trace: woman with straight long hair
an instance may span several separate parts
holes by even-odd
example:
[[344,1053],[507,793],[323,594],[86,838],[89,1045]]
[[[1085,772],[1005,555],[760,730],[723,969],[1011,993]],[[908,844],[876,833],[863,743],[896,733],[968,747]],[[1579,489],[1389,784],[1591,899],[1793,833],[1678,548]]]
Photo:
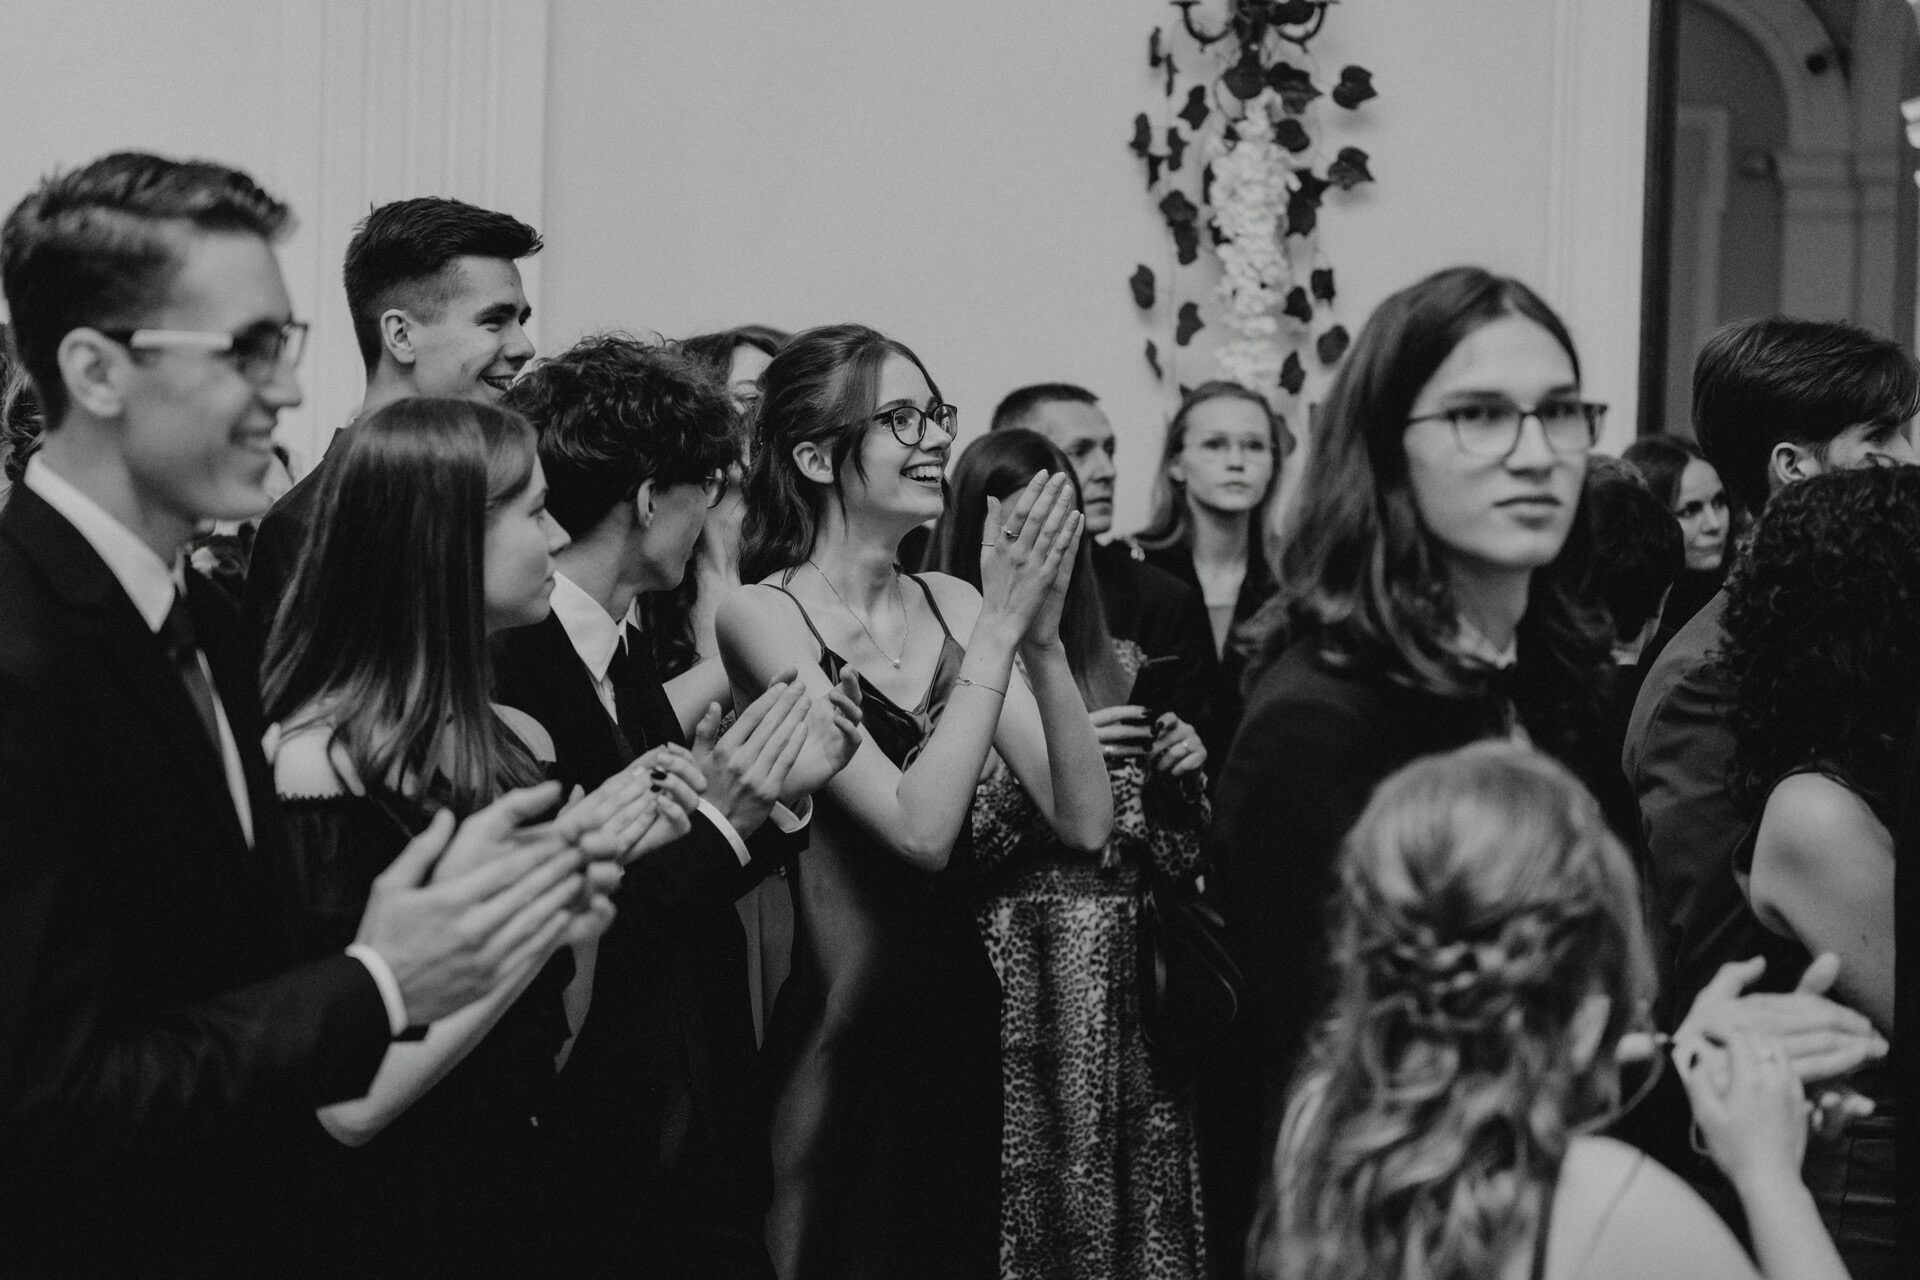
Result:
[[1207,1123],[1220,1183],[1216,1218],[1244,1223],[1308,1029],[1331,989],[1323,906],[1333,887],[1334,854],[1376,784],[1410,759],[1486,737],[1527,737],[1593,781],[1620,771],[1598,751],[1612,639],[1606,619],[1578,596],[1586,578],[1587,531],[1578,507],[1586,460],[1605,408],[1583,398],[1575,348],[1561,320],[1525,285],[1471,267],[1435,274],[1387,298],[1366,322],[1329,390],[1279,556],[1280,592],[1262,617],[1243,719],[1215,790],[1209,882],[1250,985],[1247,1017],[1253,1098],[1207,1103],[1236,1113]]
[[988,502],[979,591],[944,574],[904,575],[895,566],[901,538],[944,510],[943,469],[957,420],[922,362],[907,347],[864,326],[838,325],[801,333],[766,368],[748,491],[741,589],[722,607],[717,630],[738,702],[789,668],[820,691],[838,679],[863,693],[863,742],[851,762],[817,793],[810,845],[792,872],[798,928],[792,973],[774,1008],[764,1051],[773,1085],[774,1195],[768,1242],[782,1280],[915,1275],[991,1276],[996,1272],[1000,1128],[999,988],[974,916],[980,902],[966,830],[975,786],[991,748],[1004,758],[1066,847],[1091,852],[1105,845],[1112,823],[1112,792],[1058,628],[1082,524],[1063,475],[1039,476],[1011,503]]
[[[1437,1280],[1746,1280],[1757,1273],[1720,1217],[1683,1182],[1637,1149],[1593,1132],[1620,1109],[1618,1049],[1626,1032],[1648,1028],[1655,976],[1632,862],[1579,782],[1551,760],[1516,744],[1482,743],[1416,762],[1383,782],[1344,844],[1339,863],[1333,954],[1340,989],[1290,1101],[1253,1247],[1252,1274],[1262,1280],[1358,1280],[1414,1276]],[[1781,1044],[1734,1031],[1721,1046],[1688,1035],[1673,1046],[1705,1143],[1739,1190],[1763,1274],[1781,1280],[1841,1280],[1846,1274],[1798,1175],[1810,1108]]]
[[[1113,834],[1097,857],[1066,849],[1047,826],[1025,788],[1004,769],[991,769],[976,793],[973,814],[974,851],[988,879],[981,921],[1002,986],[1001,1043],[1005,1092],[1002,1156],[1001,1280],[1199,1280],[1207,1268],[1190,1081],[1172,1076],[1148,1054],[1136,979],[1140,892],[1149,875],[1185,883],[1199,870],[1200,838],[1210,814],[1205,795],[1205,748],[1194,729],[1162,706],[1143,706],[1145,651],[1109,635],[1088,543],[1081,544],[1059,624],[1068,659],[1106,753],[1115,814]],[[1008,503],[1042,473],[1072,474],[1067,456],[1037,432],[1007,428],[979,438],[965,451],[951,478],[952,499],[933,536],[939,569],[977,586],[988,497]]]
[[[325,475],[316,519],[270,633],[264,683],[270,757],[289,832],[288,881],[302,953],[333,952],[350,943],[374,880],[439,808],[464,817],[511,789],[541,783],[553,759],[550,738],[529,716],[489,702],[488,632],[538,621],[549,608],[554,553],[568,539],[544,511],[544,488],[531,427],[515,413],[463,401],[408,398],[362,419]],[[317,1251],[335,1274],[379,1274],[403,1257],[411,1275],[520,1275],[537,1268],[539,1157],[532,1121],[588,996],[581,968],[613,908],[594,894],[567,935],[549,934],[496,991],[434,1025],[420,1042],[392,1046],[365,1098],[324,1108],[318,1118],[336,1144],[322,1157],[325,1210],[316,1217]],[[577,841],[628,858],[684,833],[697,798],[683,780],[691,764],[656,752],[563,817]],[[579,886],[562,881],[550,893],[581,895]]]
[[1260,394],[1235,382],[1209,381],[1188,392],[1168,427],[1156,480],[1153,518],[1135,539],[1150,562],[1193,586],[1201,595],[1212,626],[1218,665],[1202,735],[1218,758],[1224,755],[1239,720],[1246,660],[1232,636],[1273,594],[1276,582],[1268,563],[1269,511],[1292,440],[1284,421]]

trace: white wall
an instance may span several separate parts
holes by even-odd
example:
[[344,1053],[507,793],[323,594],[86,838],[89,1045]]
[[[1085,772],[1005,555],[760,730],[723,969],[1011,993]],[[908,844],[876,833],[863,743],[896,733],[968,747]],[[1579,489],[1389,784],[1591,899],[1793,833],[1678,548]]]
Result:
[[[708,0],[698,5],[619,5],[588,0],[552,0],[546,179],[548,339],[556,343],[609,324],[684,334],[753,319],[791,327],[856,318],[913,345],[976,433],[1004,391],[1038,379],[1080,381],[1101,394],[1121,436],[1120,527],[1141,522],[1172,391],[1154,383],[1140,352],[1150,334],[1124,283],[1140,261],[1166,280],[1172,253],[1127,141],[1135,113],[1166,110],[1145,55],[1148,31],[1178,14],[1159,0],[973,0],[963,5],[901,5],[890,0]],[[1616,405],[1610,438],[1631,439],[1636,383],[1640,135],[1645,85],[1645,6],[1597,0],[1475,0],[1471,5],[1352,0],[1335,6],[1315,47],[1325,79],[1352,61],[1372,69],[1381,95],[1354,115],[1325,105],[1328,146],[1359,145],[1372,155],[1377,185],[1330,197],[1320,227],[1350,331],[1385,294],[1442,265],[1474,261],[1529,280],[1563,306],[1582,344],[1613,338],[1604,358],[1587,353],[1590,389]],[[1624,184],[1592,158],[1593,132],[1625,136],[1631,164]],[[1195,344],[1169,380],[1196,383],[1212,372]],[[1612,79],[1603,96],[1568,76],[1581,66]],[[1590,28],[1604,22],[1615,48],[1596,52]],[[1606,233],[1626,222],[1630,244]]]
[[[297,309],[320,322],[307,368],[308,406],[284,420],[283,436],[310,451],[352,410],[361,380],[338,287],[338,260],[352,223],[370,204],[411,194],[457,194],[535,220],[550,242],[529,273],[537,341],[547,351],[611,325],[678,335],[753,319],[792,327],[851,318],[874,324],[916,347],[976,432],[1007,388],[1040,378],[1080,381],[1100,392],[1122,436],[1120,523],[1139,523],[1172,392],[1154,383],[1139,352],[1148,334],[1125,286],[1136,262],[1165,275],[1169,245],[1127,141],[1135,113],[1165,110],[1145,55],[1148,30],[1178,17],[1162,0],[969,0],[968,4],[904,5],[895,0],[705,0],[697,5],[595,0],[184,0],[157,7],[126,0],[7,0],[8,69],[0,79],[0,203],[10,204],[45,170],[129,145],[245,166],[295,203],[304,225],[283,253]],[[1582,345],[1591,392],[1616,404],[1609,440],[1631,438],[1636,346],[1646,0],[1344,0],[1316,44],[1324,78],[1352,60],[1373,69],[1381,95],[1354,116],[1326,106],[1327,143],[1369,150],[1378,184],[1327,202],[1321,240],[1341,282],[1340,317],[1355,331],[1381,296],[1438,267],[1471,260],[1531,280],[1564,309]],[[1193,383],[1210,371],[1190,352],[1174,377]]]
[[[291,203],[299,222],[280,252],[296,314],[315,323],[302,374],[306,403],[281,417],[279,437],[309,461],[358,405],[365,385],[340,284],[341,259],[353,225],[372,205],[411,195],[450,194],[538,221],[542,204],[547,18],[545,0],[171,0],[163,5],[121,0],[5,0],[0,19],[7,60],[0,77],[0,206],[9,209],[43,174],[125,148],[215,160],[247,170],[268,190]],[[526,269],[529,300],[541,307],[539,259]]]

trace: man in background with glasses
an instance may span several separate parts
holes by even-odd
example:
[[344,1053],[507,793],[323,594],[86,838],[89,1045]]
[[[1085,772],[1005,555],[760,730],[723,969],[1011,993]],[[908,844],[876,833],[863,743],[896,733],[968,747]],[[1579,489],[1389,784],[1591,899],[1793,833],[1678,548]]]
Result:
[[[534,228],[506,214],[437,196],[395,201],[373,210],[356,230],[345,255],[344,281],[357,344],[367,373],[368,387],[356,419],[396,400],[416,396],[450,397],[495,404],[535,352],[524,327],[532,317],[516,262],[538,252],[543,244]],[[273,507],[254,537],[243,610],[258,639],[264,641],[312,520],[322,463]]]
[[302,398],[293,367],[302,339],[272,246],[290,212],[241,173],[213,165],[122,153],[45,181],[13,210],[0,234],[0,270],[20,352],[45,411],[45,441],[0,515],[0,1268],[10,1276],[296,1275],[303,1254],[293,1239],[326,1214],[302,1196],[301,1153],[317,1136],[314,1108],[363,1095],[392,1040],[458,1009],[497,985],[508,962],[554,920],[535,900],[579,872],[578,853],[549,829],[516,828],[558,795],[553,787],[514,794],[459,827],[439,818],[377,882],[352,947],[294,968],[279,882],[289,855],[265,758],[255,663],[229,603],[183,564],[182,548],[203,522],[259,514],[277,414]]

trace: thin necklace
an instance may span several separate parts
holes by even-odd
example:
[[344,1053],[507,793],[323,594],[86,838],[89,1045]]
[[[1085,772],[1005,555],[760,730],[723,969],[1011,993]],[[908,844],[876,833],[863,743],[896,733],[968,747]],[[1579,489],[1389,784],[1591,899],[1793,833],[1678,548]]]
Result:
[[899,584],[899,575],[896,569],[893,575],[893,584],[903,617],[903,631],[901,657],[893,657],[883,648],[862,616],[851,607],[822,569],[808,557],[807,563],[814,567],[836,599],[863,630],[873,647],[896,669],[900,668],[910,630],[910,622],[904,606],[904,596]]

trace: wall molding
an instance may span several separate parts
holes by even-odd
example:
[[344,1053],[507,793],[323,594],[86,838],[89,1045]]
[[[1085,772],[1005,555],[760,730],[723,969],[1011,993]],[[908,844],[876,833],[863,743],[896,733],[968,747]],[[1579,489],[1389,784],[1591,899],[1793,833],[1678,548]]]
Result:
[[[415,195],[446,195],[509,212],[538,226],[544,221],[548,0],[280,0],[279,88],[274,105],[274,172],[261,176],[276,193],[293,204],[300,223],[280,254],[298,311],[317,322],[302,374],[306,403],[283,417],[279,436],[310,465],[359,404],[365,382],[340,283],[340,264],[353,227],[372,206]],[[537,317],[540,310],[540,264],[537,256],[521,265],[527,293]]]
[[1601,447],[1615,453],[1636,437],[1639,388],[1639,352],[1646,148],[1645,138],[1651,16],[1649,4],[1621,4],[1614,0],[1553,0],[1553,94],[1550,130],[1546,296],[1564,315],[1580,348],[1585,389],[1612,404]]

